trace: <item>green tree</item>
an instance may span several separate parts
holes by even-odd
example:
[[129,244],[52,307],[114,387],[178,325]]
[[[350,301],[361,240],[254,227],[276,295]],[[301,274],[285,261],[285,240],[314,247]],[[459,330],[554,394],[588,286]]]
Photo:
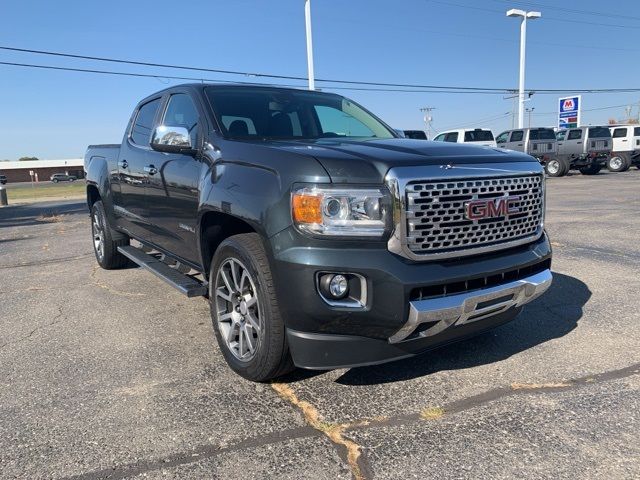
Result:
[[35,161],[40,160],[36,157],[23,157],[19,158],[19,161]]

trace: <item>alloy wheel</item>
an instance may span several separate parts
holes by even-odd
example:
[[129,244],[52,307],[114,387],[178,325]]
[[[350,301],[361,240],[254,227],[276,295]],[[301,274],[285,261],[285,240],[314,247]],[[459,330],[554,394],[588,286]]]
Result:
[[215,288],[216,319],[222,339],[229,350],[239,361],[248,362],[254,357],[260,345],[262,324],[257,291],[254,280],[245,266],[235,258],[227,258],[219,267],[216,275]]
[[623,164],[621,157],[611,157],[609,164],[610,165],[612,169],[617,170],[621,169]]
[[549,173],[554,174],[558,173],[560,166],[559,162],[556,160],[551,160],[547,165],[547,169]]
[[102,260],[104,257],[104,230],[102,226],[102,222],[100,216],[99,218],[98,212],[94,212],[92,219],[92,228],[94,248],[99,260]]

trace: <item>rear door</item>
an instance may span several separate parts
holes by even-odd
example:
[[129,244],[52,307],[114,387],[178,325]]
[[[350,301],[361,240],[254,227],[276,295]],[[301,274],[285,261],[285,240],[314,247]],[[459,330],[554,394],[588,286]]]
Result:
[[157,97],[141,105],[135,114],[128,133],[122,144],[118,164],[118,172],[120,187],[119,203],[114,206],[115,211],[122,219],[122,226],[135,236],[144,240],[149,240],[150,234],[148,227],[145,190],[148,177],[143,167],[148,164],[150,152],[150,137],[161,102],[161,97]]
[[[199,201],[199,182],[202,163],[195,155],[176,153],[162,153],[151,150],[148,157],[148,162],[145,166],[148,173],[147,193],[147,218],[152,225],[153,233],[152,241],[156,245],[181,258],[196,264],[200,263],[197,252],[195,235]],[[200,145],[203,133],[203,113],[198,107],[198,102],[186,91],[176,90],[169,95],[159,120],[162,125],[186,128],[190,133],[192,146]]]
[[612,131],[613,151],[618,152],[623,152],[628,151],[633,149],[629,137],[628,133],[629,127],[615,127]]
[[564,143],[564,148],[565,154],[569,155],[573,157],[578,156],[583,153],[583,142],[584,142],[582,129],[569,129],[567,135],[567,137]]
[[516,130],[512,131],[506,144],[505,148],[512,150],[524,152],[524,130]]
[[556,133],[557,145],[557,151],[558,155],[565,155],[567,154],[565,146],[565,143],[567,135],[567,130],[560,130]]

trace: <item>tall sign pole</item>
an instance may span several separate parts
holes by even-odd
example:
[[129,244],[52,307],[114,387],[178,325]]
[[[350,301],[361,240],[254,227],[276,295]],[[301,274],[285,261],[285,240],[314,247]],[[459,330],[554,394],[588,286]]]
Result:
[[311,0],[305,0],[305,14],[306,36],[307,55],[308,71],[308,86],[309,90],[315,90],[314,68],[313,57],[312,31],[311,26]]

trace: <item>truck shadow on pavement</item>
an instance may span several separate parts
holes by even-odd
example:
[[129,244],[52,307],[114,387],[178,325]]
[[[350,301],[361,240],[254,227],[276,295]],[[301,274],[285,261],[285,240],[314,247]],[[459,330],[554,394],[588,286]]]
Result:
[[[381,365],[353,368],[346,372],[335,381],[340,384],[357,386],[389,383],[417,378],[444,370],[453,370],[470,368],[503,360],[528,349],[553,339],[563,337],[576,328],[583,314],[583,306],[590,300],[591,292],[586,284],[576,278],[555,272],[552,287],[541,297],[525,307],[522,313],[513,321],[475,337],[433,350],[417,356]],[[297,370],[286,380],[293,382],[322,374],[322,372]]]

